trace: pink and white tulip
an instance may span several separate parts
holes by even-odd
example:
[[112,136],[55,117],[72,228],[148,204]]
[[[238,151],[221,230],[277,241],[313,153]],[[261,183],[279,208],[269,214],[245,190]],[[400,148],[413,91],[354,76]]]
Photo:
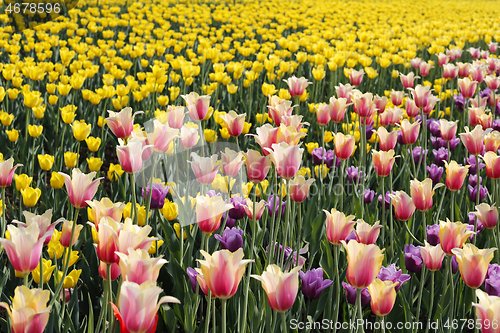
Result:
[[83,208],[87,206],[87,200],[92,200],[92,199],[97,191],[100,181],[103,177],[98,178],[95,180],[92,179],[96,176],[96,172],[92,172],[88,174],[82,173],[77,167],[72,170],[72,176],[59,172],[65,179],[65,186],[68,193],[69,199],[71,204],[76,208]]

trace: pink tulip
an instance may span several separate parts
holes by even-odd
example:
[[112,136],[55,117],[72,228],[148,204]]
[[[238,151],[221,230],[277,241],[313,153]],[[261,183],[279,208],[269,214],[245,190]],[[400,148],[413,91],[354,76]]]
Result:
[[340,82],[339,86],[335,86],[336,91],[337,95],[337,98],[346,98],[347,102],[347,103],[351,103],[351,94],[354,88],[354,87],[349,84],[344,85],[341,83]]
[[0,162],[0,187],[5,187],[10,186],[15,170],[19,167],[23,166],[22,164],[18,164],[14,166],[13,165],[14,160],[15,159],[11,158],[6,161],[4,161]]
[[466,77],[462,79],[458,79],[458,86],[460,90],[460,91],[464,98],[468,99],[473,97],[476,91],[477,81],[472,81],[467,77]]
[[119,264],[120,270],[124,281],[134,282],[140,285],[141,284],[147,281],[156,282],[161,268],[164,264],[168,263],[162,256],[151,258],[146,250],[142,249],[133,250],[132,248],[128,248],[128,254],[118,252],[116,253],[120,259]]
[[196,220],[201,231],[208,234],[215,232],[219,229],[222,216],[223,213],[234,207],[232,204],[226,204],[224,200],[220,196],[214,195],[216,196],[211,197],[207,195],[202,196],[198,195],[196,198]]
[[134,139],[140,141],[143,149],[141,157],[143,162],[148,161],[151,156],[154,152],[152,147],[155,145],[151,144],[150,137],[151,137],[153,133],[148,133],[137,128],[137,130],[134,130],[131,135],[132,139]]
[[422,62],[422,59],[418,58],[414,58],[410,60],[410,62],[413,68],[415,69],[419,69]]
[[181,144],[185,149],[189,149],[196,145],[200,137],[198,134],[198,128],[191,127],[186,125],[183,125],[180,130],[180,138]]
[[469,132],[469,129],[466,125],[465,129],[466,133],[461,133],[460,135],[462,142],[468,151],[472,155],[478,155],[482,154],[484,147],[484,135],[485,133],[480,124],[476,126],[473,131]]
[[[111,266],[111,281],[113,281],[117,279],[121,274],[120,267],[118,263],[112,263]],[[99,266],[98,270],[99,274],[104,280],[108,280],[107,273],[107,264],[102,261],[101,260]]]
[[353,136],[349,135],[345,135],[341,132],[339,132],[334,136],[335,152],[336,157],[342,160],[346,160],[347,159],[353,154],[355,146],[355,139]]
[[475,294],[479,302],[471,304],[476,308],[477,323],[480,328],[482,333],[498,333],[498,327],[492,323],[497,323],[500,319],[500,297],[494,296],[490,296],[485,292],[480,289],[475,289]]
[[439,125],[441,136],[442,139],[446,141],[450,141],[454,139],[456,134],[458,121],[454,121],[456,122],[446,120],[444,119],[440,119],[439,121]]
[[451,191],[457,191],[461,188],[466,177],[468,173],[468,169],[470,168],[470,165],[465,166],[461,166],[455,161],[453,160],[449,163],[444,161],[446,168],[446,179],[445,184],[447,188]]
[[433,196],[437,188],[443,185],[442,183],[438,183],[433,189],[432,185],[432,181],[430,178],[426,178],[425,180],[421,182],[416,179],[410,181],[410,186],[411,196],[416,208],[420,211],[426,211],[432,208],[433,202]]
[[456,248],[461,248],[466,242],[470,235],[474,234],[476,233],[472,231],[468,231],[467,225],[460,222],[452,222],[447,218],[446,222],[440,220],[440,228],[439,235],[440,245],[445,254],[452,256],[454,253],[451,251]]
[[109,217],[102,217],[99,223],[98,238],[98,242],[96,250],[99,260],[107,264],[119,263],[119,258],[115,252],[118,251],[118,239],[119,233],[123,225]]
[[299,203],[305,201],[309,192],[310,185],[316,180],[311,178],[306,181],[304,176],[300,175],[299,175],[291,179],[289,184],[290,198],[294,201]]
[[36,289],[29,289],[25,286],[18,286],[14,292],[14,297],[12,300],[12,307],[1,301],[0,306],[6,309],[11,321],[11,327],[12,333],[43,333],[50,317],[51,306],[46,307],[50,297],[50,293],[48,290]]
[[497,77],[493,75],[487,75],[484,81],[485,81],[489,89],[490,89],[493,91],[497,90],[499,88],[500,84],[500,78]]
[[232,110],[225,114],[226,115],[221,115],[220,117],[224,122],[230,136],[235,137],[239,136],[242,133],[245,121],[246,113],[241,114],[237,114],[236,112]]
[[271,160],[271,156],[263,156],[257,151],[250,149],[244,154],[245,158],[245,162],[247,169],[247,176],[249,181],[254,183],[258,183],[264,180],[268,173],[271,166],[272,161]]
[[279,144],[283,142],[286,143],[291,146],[295,146],[299,144],[300,140],[307,135],[307,134],[301,131],[298,131],[294,128],[290,126],[290,127],[284,126],[286,125],[282,122],[280,126],[278,129],[278,133],[276,139],[276,144]]
[[335,97],[331,97],[329,101],[330,108],[330,117],[332,121],[336,123],[340,123],[343,122],[345,115],[346,110],[350,103],[348,104],[346,98],[340,98],[336,99]]
[[463,63],[459,62],[457,63],[458,69],[458,76],[462,78],[468,77],[470,74],[470,68],[471,64],[469,63]]
[[403,191],[398,191],[394,194],[389,195],[393,204],[396,218],[401,221],[407,221],[413,214],[416,208],[411,197]]
[[383,227],[378,220],[375,224],[371,225],[367,223],[360,219],[356,223],[356,229],[354,230],[358,243],[369,245],[370,244],[374,244],[379,236],[380,230]]
[[420,78],[419,76],[415,76],[413,72],[411,72],[406,75],[400,74],[400,79],[402,84],[405,89],[412,88],[414,87],[414,81],[416,78]]
[[448,63],[443,66],[443,78],[448,79],[454,79],[457,77],[458,73],[458,67],[455,65],[451,63]]
[[178,137],[179,130],[171,128],[169,126],[162,124],[159,120],[155,119],[153,123],[154,123],[154,132],[148,136],[150,142],[154,145],[153,150],[159,153],[166,153],[168,150],[170,145],[174,139]]
[[486,74],[486,68],[481,64],[474,63],[471,67],[470,72],[470,74],[472,81],[476,81],[479,84],[483,82]]
[[270,153],[271,158],[277,170],[278,175],[282,178],[289,179],[295,176],[300,166],[304,149],[297,146],[290,146],[286,143],[283,142],[279,144],[273,144],[272,149],[266,148]]
[[272,119],[276,126],[280,126],[281,122],[281,118],[284,116],[291,116],[293,111],[292,103],[291,101],[279,99],[277,100],[271,98],[268,108],[268,116]]
[[354,106],[354,112],[358,114],[360,117],[364,118],[368,118],[372,116],[374,114],[376,107],[375,103],[373,101],[373,95],[374,94],[370,93],[360,94],[360,93],[353,96]]
[[420,252],[425,265],[430,271],[435,271],[439,270],[442,266],[442,262],[445,255],[440,245],[432,246],[424,239],[424,247],[420,246]]
[[135,173],[141,170],[143,163],[143,152],[152,145],[144,146],[142,142],[139,139],[133,138],[126,143],[126,146],[120,138],[119,141],[120,145],[116,147],[116,151],[120,164],[125,172],[130,174]]
[[383,126],[394,125],[400,122],[404,112],[401,108],[397,107],[393,107],[395,108],[389,108],[383,113],[379,115],[380,125]]
[[329,123],[330,119],[330,104],[320,103],[319,105],[315,106],[318,125],[323,126],[327,125]]
[[497,51],[498,47],[498,43],[496,42],[490,42],[488,45],[489,49],[491,53],[495,53]]
[[430,66],[432,65],[424,61],[420,64],[419,71],[420,69],[420,75],[422,75],[424,77],[428,76],[431,68],[433,68],[433,66]]
[[121,253],[127,253],[129,249],[138,250],[136,249],[149,250],[153,241],[157,241],[159,239],[152,237],[147,237],[151,233],[152,227],[148,225],[142,226],[134,225],[131,218],[125,218],[124,223],[120,223],[119,234],[117,241],[117,251]]
[[327,240],[334,245],[338,245],[348,237],[353,230],[356,221],[354,221],[355,217],[356,216],[352,215],[346,216],[344,213],[332,208],[331,213],[326,210],[323,210],[327,216],[325,222],[326,226]]
[[298,97],[303,95],[305,90],[306,89],[308,85],[312,84],[312,82],[310,82],[305,78],[304,77],[298,78],[294,76],[292,76],[292,77],[286,80],[284,80],[287,84],[289,88],[289,92],[291,97]]
[[488,152],[494,152],[494,153],[498,151],[500,147],[500,132],[499,132],[495,130],[485,135],[484,139],[485,151]]
[[435,96],[433,96],[431,95],[427,104],[422,110],[425,115],[429,115],[432,111],[434,108],[436,104],[440,99]]
[[293,115],[289,116],[282,116],[281,118],[281,122],[280,127],[282,123],[284,126],[293,128],[296,132],[299,132],[304,125],[311,125],[307,122],[302,122],[303,116],[301,115]]
[[223,168],[224,174],[230,177],[235,177],[238,175],[242,165],[244,164],[243,157],[243,153],[234,151],[226,147],[225,152],[221,154],[222,158]]
[[162,288],[156,286],[154,282],[148,281],[140,285],[133,282],[124,281],[121,286],[118,308],[115,304],[111,303],[115,317],[120,321],[120,332],[137,333],[152,333],[156,332],[158,317],[157,313],[161,304],[166,303],[180,303],[179,299],[169,296],[164,296],[158,301],[159,295],[163,292]]
[[7,228],[10,235],[10,240],[6,239],[0,238],[0,242],[3,246],[11,263],[15,270],[21,273],[26,274],[31,272],[38,266],[43,245],[46,239],[52,236],[54,230],[48,231],[40,237],[39,236],[40,232],[38,224],[35,223],[25,227],[18,228],[12,225],[8,225]]
[[256,142],[260,145],[263,155],[265,156],[269,155],[269,151],[266,150],[266,148],[271,148],[277,141],[278,132],[279,128],[276,128],[269,124],[266,124],[256,129],[257,135],[247,134],[250,136],[254,136]]
[[140,114],[145,112],[139,111],[132,114],[132,108],[126,107],[117,113],[109,110],[108,109],[109,117],[105,119],[108,126],[115,136],[121,139],[127,139],[131,134],[133,130],[133,125],[135,115]]
[[44,246],[48,244],[51,239],[56,225],[63,221],[64,221],[64,217],[59,219],[53,223],[51,223],[52,213],[52,209],[48,209],[43,215],[37,215],[27,211],[22,211],[25,218],[26,223],[21,222],[13,219],[12,223],[16,223],[20,227],[27,227],[33,224],[38,224],[39,228],[39,239],[47,233],[51,233],[49,237],[45,238]]
[[[256,214],[255,215],[255,220],[259,220],[261,218],[265,208],[266,208],[266,202],[263,200],[259,201],[261,202],[256,202],[255,207]],[[250,220],[253,220],[254,215],[253,208],[253,201],[247,198],[246,200],[246,204],[244,207],[245,212]]]
[[224,300],[232,297],[237,292],[238,286],[243,276],[247,264],[255,260],[242,260],[244,256],[243,249],[239,248],[236,252],[233,253],[227,250],[216,251],[211,255],[201,249],[200,252],[206,260],[197,260],[200,264],[200,269],[207,285],[213,296]]
[[365,73],[363,69],[362,69],[359,71],[352,69],[349,73],[349,77],[351,85],[356,86],[360,85],[362,81],[363,77]]
[[455,248],[451,250],[456,257],[462,278],[465,284],[471,288],[476,289],[480,287],[484,282],[488,269],[490,263],[494,256],[494,252],[497,248],[478,249],[474,244],[464,244],[463,249],[459,248]]
[[485,154],[483,159],[485,163],[486,167],[486,175],[491,179],[499,179],[500,177],[500,157],[495,153],[490,151]]
[[406,119],[404,119],[401,123],[400,127],[402,134],[402,140],[404,144],[409,144],[411,145],[415,143],[418,138],[418,136],[420,128],[420,120],[417,121],[413,123],[411,123]]
[[372,156],[375,172],[381,177],[385,177],[389,175],[392,169],[393,165],[395,161],[395,154],[394,150],[387,151],[378,151],[372,150]]
[[412,100],[408,98],[406,100],[405,106],[408,117],[412,118],[416,117],[419,113],[420,109],[416,106],[415,101]]
[[495,203],[491,206],[485,203],[481,203],[483,204],[477,205],[475,206],[476,212],[474,212],[474,213],[485,228],[490,229],[494,229],[498,222],[498,210]]
[[358,289],[362,289],[368,287],[373,282],[380,270],[384,257],[383,251],[377,245],[371,244],[368,245],[359,243],[355,240],[351,240],[347,244],[343,239],[341,242],[347,252],[348,267],[346,273],[346,278],[351,285]]
[[409,90],[411,91],[415,105],[420,109],[424,108],[428,103],[431,95],[430,87],[428,86],[423,86],[419,84],[420,85],[417,85],[415,89],[410,88]]
[[389,133],[385,127],[379,127],[377,131],[375,132],[377,135],[379,139],[379,146],[380,150],[384,151],[388,151],[394,148],[397,142],[398,131],[393,131]]
[[391,102],[392,102],[394,106],[398,106],[402,105],[404,95],[404,91],[395,91],[394,88],[391,92]]
[[280,267],[276,265],[269,265],[261,276],[255,275],[250,276],[260,281],[267,295],[269,305],[274,310],[281,313],[285,312],[293,306],[297,296],[299,284],[299,276],[298,272],[302,269],[302,266],[297,266],[287,273],[282,272]]
[[167,109],[167,119],[169,127],[177,129],[181,129],[183,125],[184,118],[186,113],[184,107],[177,107],[169,106]]
[[89,201],[88,199],[87,203],[90,208],[88,215],[90,221],[95,223],[96,230],[99,231],[99,223],[102,217],[110,217],[116,221],[120,221],[122,217],[123,211],[125,207],[125,204],[121,202],[113,203],[109,198],[105,197],[100,200],[101,201],[95,200]]
[[472,59],[476,60],[480,58],[480,54],[481,50],[480,48],[472,48],[472,47],[467,50],[471,55]]
[[75,208],[83,208],[87,206],[87,200],[92,200],[96,192],[100,182],[104,177],[97,178],[96,180],[92,180],[95,176],[97,172],[92,172],[88,174],[82,173],[77,167],[72,170],[72,176],[59,172],[65,179],[65,184],[68,194],[70,202]]
[[72,241],[71,240],[71,236],[73,225],[74,222],[65,220],[63,224],[63,226],[61,232],[60,242],[62,246],[67,247],[73,246],[76,242],[82,229],[83,229],[83,225],[76,225],[75,228],[75,232],[74,230]]
[[185,101],[191,118],[195,121],[200,121],[204,119],[208,112],[209,107],[210,103],[210,95],[199,96],[196,92],[191,92],[190,94],[181,96]]
[[441,52],[441,53],[438,54],[438,66],[442,67],[449,62],[450,59],[449,58],[447,55]]
[[190,164],[195,176],[200,184],[205,185],[210,185],[214,180],[217,174],[220,163],[217,162],[217,155],[215,154],[210,157],[200,157],[196,152],[191,152],[192,161],[186,161]]

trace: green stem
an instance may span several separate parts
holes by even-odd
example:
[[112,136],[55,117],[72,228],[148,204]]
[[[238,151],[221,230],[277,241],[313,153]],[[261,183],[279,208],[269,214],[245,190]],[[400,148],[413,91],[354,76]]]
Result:
[[[381,179],[381,184],[382,192],[381,190],[382,198],[382,227],[381,232],[382,230],[381,237],[382,242],[386,241],[385,240],[386,222],[386,217],[385,198],[385,187],[384,189],[385,183],[385,179],[384,177],[380,177]],[[391,248],[393,244],[391,241]]]
[[113,313],[112,308],[110,303],[112,300],[112,289],[111,270],[111,264],[107,263],[107,286],[109,294],[109,297],[108,304],[105,304],[106,307],[108,307],[108,316],[109,314],[108,321],[108,331],[111,332],[111,327],[113,319]]
[[282,328],[282,332],[285,333],[287,332],[286,319],[286,312],[282,312],[281,315]]
[[226,325],[227,321],[226,317],[227,309],[227,300],[225,299],[221,299],[222,307],[222,333],[226,333]]
[[1,231],[0,238],[4,238],[5,234],[6,226],[6,219],[5,202],[6,198],[5,191],[6,187],[2,187],[2,212],[1,216],[2,218]]
[[[145,225],[148,225],[148,220],[152,195],[153,189],[152,191],[153,185],[154,176],[155,172],[157,163],[157,156],[153,155],[153,163],[150,180],[149,185],[149,193],[147,193],[146,208]],[[146,188],[148,188],[148,184],[146,184]]]
[[428,322],[426,328],[426,333],[428,332],[430,324],[432,321],[432,317],[434,298],[434,271],[431,271],[431,282],[430,286],[431,290],[430,303],[430,308],[428,314]]
[[[479,156],[477,155],[475,156],[476,162],[476,173],[477,177],[476,192],[476,206],[480,205],[479,204],[480,194],[480,183],[481,185],[480,178],[480,173]],[[477,215],[474,221],[474,231],[476,236],[473,236],[473,244],[476,245],[477,234],[477,230],[478,218]]]
[[101,328],[102,321],[107,315],[107,311],[108,307],[105,305],[108,304],[109,299],[108,294],[108,289],[104,287],[103,302],[102,301],[103,310],[99,315],[99,316],[95,332],[101,332],[100,328]]
[[43,282],[44,284],[43,277],[43,252],[40,257],[39,263],[40,267],[40,277],[39,281],[40,283],[39,282],[40,289],[44,290],[43,289]]
[[[357,321],[358,320],[364,321],[363,320],[362,308],[361,301],[361,293],[362,289],[357,288],[356,304],[358,315]],[[359,329],[358,332],[364,333],[364,329],[362,324],[360,327],[360,331]]]
[[[365,162],[366,156],[366,122],[363,122],[363,120],[360,116],[360,120],[362,123],[362,130],[360,134],[360,138],[362,142],[361,161],[361,167],[360,171],[362,171],[363,175],[359,177],[361,185],[360,205],[361,207],[361,219],[363,219],[364,213],[364,203],[363,199],[364,191],[364,183],[365,185],[364,178],[367,176],[365,167],[366,165],[366,160]],[[382,200],[384,204],[385,202],[385,194],[383,194],[383,198]]]
[[[436,217],[435,224],[438,224],[439,223],[440,213],[442,208],[442,204],[444,200],[445,197],[444,192],[443,194],[440,201],[437,212],[436,213]],[[452,208],[453,210],[453,205]]]
[[416,316],[416,321],[419,322],[420,313],[422,297],[425,280],[425,272],[426,268],[425,265],[423,265],[421,273],[420,286],[418,297],[417,309]]
[[[341,291],[340,286],[341,286],[340,282],[338,264],[339,266],[339,256],[340,248],[338,244],[334,249],[334,263],[336,283],[337,288],[336,293],[336,299],[334,309],[335,309],[333,318],[334,322],[338,321],[339,310],[340,306],[340,295]],[[336,332],[336,327],[335,330]]]
[[[392,209],[393,207],[392,202],[389,207],[389,211],[390,231],[390,238],[391,248],[390,246],[391,252],[390,250],[392,260],[394,257],[394,244],[395,246],[394,239],[394,233],[393,218]],[[389,193],[392,193],[393,183],[393,179],[392,170],[389,174]],[[384,203],[384,208],[385,206],[385,201]]]
[[[207,309],[205,320],[205,333],[208,333],[209,331],[210,318],[211,308],[211,303],[212,305],[211,298],[212,298],[211,294],[212,294],[210,289],[208,289]],[[208,254],[209,246],[209,235],[203,234],[203,238],[205,241],[205,250]]]
[[29,273],[24,273],[23,276],[23,285],[27,287],[28,287],[28,281]]
[[452,191],[451,198],[451,222],[455,222],[454,218],[455,208],[455,191]]
[[[276,239],[275,241],[275,230],[276,218],[276,214],[274,211],[275,206],[271,211],[273,212],[272,216],[271,233],[270,238],[271,242],[270,244],[269,255],[268,264],[273,264],[274,260],[275,246]],[[275,167],[274,170],[274,184],[277,184],[277,171]],[[273,199],[273,205],[277,204],[276,203],[276,196],[274,196]],[[253,185],[257,187],[258,184]],[[277,190],[275,190],[275,193],[277,193]]]
[[450,282],[449,280],[450,286],[450,299],[451,297],[450,313],[449,317],[450,319],[450,323],[453,323],[454,311],[453,312],[454,306],[454,302],[455,294],[453,277],[452,266],[452,256],[450,256],[448,257],[449,261],[449,269],[448,267]]
[[132,218],[133,224],[138,224],[137,208],[136,201],[135,180],[135,176],[132,172],[130,175],[131,188],[132,196],[132,208],[133,214]]

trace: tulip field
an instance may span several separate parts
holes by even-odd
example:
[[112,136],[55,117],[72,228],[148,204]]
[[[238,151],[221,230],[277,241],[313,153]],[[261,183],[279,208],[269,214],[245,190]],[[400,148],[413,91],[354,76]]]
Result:
[[419,332],[500,332],[500,154],[500,1],[345,1],[277,0],[273,1],[99,0],[38,0],[32,3],[2,0],[0,18],[0,333],[120,333]]

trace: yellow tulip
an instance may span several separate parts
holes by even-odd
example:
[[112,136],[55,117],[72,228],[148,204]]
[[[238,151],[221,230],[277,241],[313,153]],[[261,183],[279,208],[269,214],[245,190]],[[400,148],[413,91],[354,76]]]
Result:
[[56,104],[58,100],[58,96],[54,95],[50,95],[48,100],[50,105],[54,105]]
[[17,190],[20,191],[27,188],[31,183],[33,178],[28,176],[27,174],[19,174],[21,175],[14,174],[15,183],[16,187]]
[[90,171],[95,172],[99,171],[103,163],[103,162],[100,158],[90,157],[92,158],[87,158],[87,161]]
[[152,255],[155,254],[156,254],[156,248],[158,245],[158,248],[162,246],[164,242],[163,240],[158,240],[160,241],[153,241],[151,244],[150,248],[148,250],[148,254]]
[[54,161],[54,156],[48,154],[42,155],[38,154],[38,161],[41,168],[43,170],[47,171],[51,169],[53,165]]
[[69,151],[64,153],[64,159],[66,167],[71,168],[75,167],[78,161],[78,159],[79,155],[75,153]]
[[97,152],[101,143],[101,139],[90,136],[84,140],[87,144],[88,148],[91,152]]
[[65,178],[57,172],[53,171],[51,175],[50,183],[52,188],[57,189],[61,189],[64,184],[64,182]]
[[40,105],[32,108],[33,114],[37,119],[42,119],[44,115],[46,107],[45,105]]
[[5,131],[8,136],[9,140],[12,142],[16,142],[19,136],[19,132],[15,129],[11,129],[13,130],[7,130]]
[[[56,266],[52,265],[52,261],[50,260],[43,259],[43,282],[44,284],[50,281],[53,272]],[[32,273],[33,280],[38,284],[40,284],[40,265],[37,266],[37,267]]]
[[169,221],[175,220],[177,218],[178,214],[178,207],[177,203],[172,202],[167,199],[165,199],[165,203],[162,209],[161,210],[163,217]]
[[114,181],[118,180],[118,176],[119,178],[124,172],[124,171],[121,166],[122,165],[110,163],[110,165],[107,174],[108,178],[110,181]]
[[2,125],[6,126],[10,126],[10,125],[14,119],[14,115],[13,114],[9,114],[5,112],[4,112],[0,114],[0,120],[2,124]]
[[28,187],[28,188],[21,190],[21,192],[23,199],[23,204],[28,207],[32,207],[36,205],[41,195],[41,190],[37,188],[35,189],[31,187]]
[[217,135],[216,131],[209,129],[205,129],[204,131],[204,135],[205,141],[209,142],[207,143],[212,143],[216,141],[217,141]]
[[91,130],[91,125],[85,123],[85,120],[80,120],[79,122],[75,121],[72,126],[74,138],[78,140],[78,141],[82,141],[86,139],[89,135]]
[[[68,288],[74,288],[76,285],[78,281],[82,271],[81,269],[77,270],[73,270],[69,273],[67,275],[64,280],[63,287],[67,289]],[[58,271],[58,278],[59,282],[62,278],[64,272]]]

